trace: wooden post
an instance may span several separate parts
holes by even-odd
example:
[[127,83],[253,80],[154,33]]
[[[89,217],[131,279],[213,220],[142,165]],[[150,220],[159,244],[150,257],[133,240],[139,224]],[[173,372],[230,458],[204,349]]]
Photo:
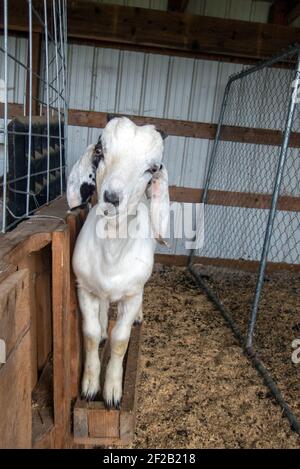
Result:
[[54,391],[54,416],[55,430],[54,443],[56,448],[68,448],[70,445],[70,422],[71,408],[70,353],[70,321],[69,317],[70,307],[70,256],[69,229],[66,224],[58,231],[53,232],[52,237],[52,287],[53,333],[53,367],[54,373],[53,377]]
[[[39,78],[35,74],[40,75],[41,71],[40,72],[41,64],[41,45],[42,41],[41,38],[41,34],[37,32],[32,32],[32,73],[33,71],[32,80],[32,115],[37,116],[40,114],[38,98],[39,98],[39,89],[40,83]],[[29,116],[29,73],[27,73],[27,82],[26,97],[27,95],[26,104],[26,115]],[[28,58],[28,67],[29,65],[29,56]]]

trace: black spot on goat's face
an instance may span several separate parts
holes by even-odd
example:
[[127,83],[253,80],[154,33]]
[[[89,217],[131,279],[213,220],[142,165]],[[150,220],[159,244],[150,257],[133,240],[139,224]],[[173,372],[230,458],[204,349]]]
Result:
[[85,182],[83,183],[82,183],[80,187],[81,203],[84,204],[88,202],[91,198],[93,194],[95,191],[95,184]]
[[98,141],[98,142],[95,146],[92,161],[92,165],[94,172],[96,171],[99,165],[100,161],[104,159],[104,153],[100,137]]

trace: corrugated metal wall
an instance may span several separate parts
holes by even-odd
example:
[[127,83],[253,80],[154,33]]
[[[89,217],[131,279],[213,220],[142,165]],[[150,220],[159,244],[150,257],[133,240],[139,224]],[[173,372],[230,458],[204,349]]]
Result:
[[[106,112],[208,122],[216,122],[224,89],[229,76],[242,68],[242,65],[159,55],[73,45],[69,47],[69,108]],[[206,140],[171,136],[166,141],[165,159],[170,171],[170,184],[191,187],[202,187],[210,142]],[[100,130],[75,127],[70,127],[69,136],[69,169],[74,164],[82,150],[99,135]],[[197,170],[194,168],[197,160]]]

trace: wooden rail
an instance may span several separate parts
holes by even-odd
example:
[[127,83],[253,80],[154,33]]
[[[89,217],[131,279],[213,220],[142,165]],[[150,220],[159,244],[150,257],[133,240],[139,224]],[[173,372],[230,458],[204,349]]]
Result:
[[[125,115],[138,125],[151,124],[164,131],[169,135],[207,139],[214,140],[216,132],[216,124],[191,121],[143,116],[129,115]],[[220,139],[226,141],[232,141],[244,143],[248,143],[272,145],[281,145],[283,133],[279,130],[264,129],[224,125],[221,132]],[[107,122],[107,113],[102,112],[81,110],[69,109],[68,119],[69,125],[99,128],[104,128]],[[292,132],[290,139],[290,146],[300,148],[300,133]],[[116,116],[121,116],[121,114],[113,114]]]
[[[153,124],[159,129],[164,131],[169,135],[214,140],[216,132],[216,124],[200,122],[142,116],[130,115],[125,115],[138,125]],[[278,130],[264,129],[223,125],[221,132],[220,139],[224,141],[231,141],[245,143],[272,145],[277,146],[281,145],[282,139],[282,132]],[[70,109],[68,113],[68,123],[72,126],[81,126],[101,129],[106,126],[108,113],[103,112]],[[24,110],[22,104],[9,103],[8,108],[8,114],[9,118],[24,116]],[[300,133],[292,132],[290,138],[290,147],[296,148],[300,148]],[[3,117],[4,113],[4,105],[0,102],[0,116]],[[124,114],[113,114],[116,116],[124,116]]]

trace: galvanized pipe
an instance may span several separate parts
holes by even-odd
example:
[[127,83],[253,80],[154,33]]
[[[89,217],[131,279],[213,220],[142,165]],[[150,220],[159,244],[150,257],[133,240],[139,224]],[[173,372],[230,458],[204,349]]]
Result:
[[49,173],[50,167],[50,119],[49,96],[49,72],[48,63],[49,59],[48,44],[48,29],[47,6],[47,2],[48,1],[44,0],[44,15],[45,21],[44,23],[45,27],[44,31],[45,39],[45,50],[46,72],[46,92],[47,112],[46,110],[47,118],[47,189],[46,187],[47,193],[47,203],[49,203],[50,177],[50,171]]
[[58,110],[59,132],[59,141],[60,161],[60,165],[61,169],[60,174],[60,193],[62,196],[63,192],[63,179],[62,156],[62,147],[61,124],[60,101],[59,95],[60,93],[59,68],[58,59],[58,53],[57,49],[58,47],[57,36],[56,13],[56,0],[53,0],[52,4],[53,10],[54,31],[55,47],[56,69],[56,81],[58,93],[58,100],[57,104]]
[[27,170],[27,183],[26,206],[26,214],[28,217],[30,206],[30,198],[31,166],[31,159],[32,137],[32,1],[28,0],[28,5],[29,27],[29,98],[27,95],[27,99],[29,99],[29,115],[28,124],[29,128],[28,145]]
[[[270,244],[276,213],[276,209],[285,165],[287,156],[289,140],[292,127],[296,103],[294,97],[294,90],[291,94],[288,110],[283,140],[280,152],[272,198],[271,207],[269,213],[263,246],[259,269],[258,279],[257,280],[254,299],[249,322],[247,338],[247,347],[251,349],[253,342],[253,336],[258,310],[261,293],[263,286],[266,266]],[[296,83],[299,83],[300,73],[300,54],[299,52],[296,66],[295,77]]]
[[7,191],[7,182],[8,160],[8,11],[7,0],[4,0],[4,152],[3,187],[3,196],[2,219],[2,232],[5,233],[6,229],[6,213]]

